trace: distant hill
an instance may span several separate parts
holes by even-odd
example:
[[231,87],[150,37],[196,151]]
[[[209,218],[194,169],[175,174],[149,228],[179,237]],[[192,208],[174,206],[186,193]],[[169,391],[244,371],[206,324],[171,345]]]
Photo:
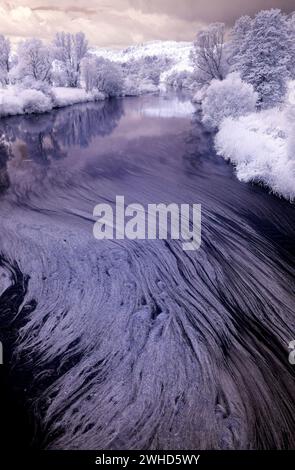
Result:
[[153,41],[128,47],[120,50],[116,49],[98,48],[93,48],[89,51],[96,56],[106,58],[115,62],[126,62],[132,59],[139,59],[148,56],[165,56],[174,60],[173,70],[192,70],[190,58],[190,53],[192,49],[192,42],[160,41]]

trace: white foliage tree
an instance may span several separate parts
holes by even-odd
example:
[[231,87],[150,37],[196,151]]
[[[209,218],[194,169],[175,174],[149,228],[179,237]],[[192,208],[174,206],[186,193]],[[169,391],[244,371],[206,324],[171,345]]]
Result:
[[0,82],[4,85],[8,84],[9,80],[10,62],[10,56],[11,48],[9,39],[6,38],[2,35],[0,35]]
[[288,40],[289,48],[289,55],[288,66],[288,70],[292,79],[295,79],[295,14],[294,12],[288,20],[288,30],[289,42]]
[[79,86],[81,68],[81,64],[88,51],[88,42],[83,32],[75,34],[61,32],[56,34],[54,45],[56,49],[56,57],[60,62],[60,70],[62,70],[65,77],[66,83],[68,86],[75,87]]
[[86,91],[91,91],[95,90],[101,92],[110,97],[114,96],[118,96],[122,94],[123,86],[123,76],[120,67],[115,63],[103,58],[85,58],[82,63],[82,78],[85,84]]
[[237,20],[231,32],[229,44],[229,62],[231,66],[237,62],[242,60],[241,53],[242,55],[243,45],[247,35],[251,28],[252,20],[250,16],[244,15]]
[[241,20],[239,20],[233,32],[232,57],[231,58],[232,66],[231,70],[239,72],[243,80],[253,85],[259,96],[259,102],[262,108],[265,108],[277,105],[282,101],[287,89],[287,80],[290,76],[290,60],[291,56],[290,52],[293,46],[294,38],[290,38],[290,27],[287,17],[277,9],[272,9],[259,12],[251,22],[247,19],[243,26],[247,26],[243,32],[241,30]]
[[217,79],[221,80],[225,77],[226,69],[226,63],[224,51],[224,47],[225,25],[222,23],[213,23],[205,30],[200,31],[197,35],[191,57],[197,73],[198,81],[203,84],[208,83],[213,79]]
[[206,96],[202,103],[202,112],[203,116],[202,121],[208,128],[213,129],[218,128],[225,117],[238,117],[255,111],[258,98],[258,94],[254,90],[253,86],[242,81],[240,77],[236,72],[228,75],[223,81],[213,80],[206,91]]
[[12,76],[16,79],[21,81],[25,79],[30,79],[34,81],[45,82],[50,82],[52,69],[53,57],[52,49],[44,44],[41,40],[34,38],[25,41],[20,44],[18,50],[18,62],[13,71]]

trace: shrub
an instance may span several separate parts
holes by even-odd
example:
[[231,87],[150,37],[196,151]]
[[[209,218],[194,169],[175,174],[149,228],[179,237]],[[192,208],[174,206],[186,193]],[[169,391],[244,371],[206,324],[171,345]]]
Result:
[[21,83],[20,87],[24,89],[32,90],[36,90],[41,92],[46,95],[50,95],[51,91],[51,87],[48,82],[44,81],[36,80],[30,77],[25,77]]
[[242,81],[238,74],[232,73],[225,79],[221,81],[217,80],[213,80],[206,91],[206,96],[202,104],[203,122],[207,127],[213,129],[218,128],[224,118],[229,117],[238,117],[254,111],[258,100],[258,95],[254,90],[253,86]]
[[22,105],[24,113],[41,113],[52,110],[52,104],[50,99],[45,94],[40,91],[33,89],[31,90],[27,89],[22,91],[20,98],[22,101]]

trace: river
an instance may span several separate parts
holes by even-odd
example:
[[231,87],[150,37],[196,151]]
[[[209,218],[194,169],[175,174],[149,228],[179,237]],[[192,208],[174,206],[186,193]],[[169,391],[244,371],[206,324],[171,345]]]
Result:
[[[41,115],[17,116],[0,120],[0,332],[4,353],[2,372],[1,426],[5,429],[6,441],[37,448],[70,449],[282,449],[295,447],[295,371],[288,359],[288,345],[295,337],[295,263],[295,207],[258,186],[239,182],[231,165],[215,154],[212,135],[205,130],[187,96],[171,94],[76,105]],[[100,202],[114,204],[116,195],[123,195],[127,203],[186,203],[202,205],[202,242],[199,251],[184,251],[179,240],[96,240],[93,235],[93,207]]]

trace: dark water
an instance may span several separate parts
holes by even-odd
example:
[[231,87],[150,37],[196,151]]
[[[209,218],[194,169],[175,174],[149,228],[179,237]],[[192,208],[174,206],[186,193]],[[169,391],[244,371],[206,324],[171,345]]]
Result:
[[[159,97],[154,96],[74,106],[38,116],[16,117],[0,120],[0,249],[1,253],[0,314],[1,339],[4,344],[5,360],[1,403],[6,439],[26,446],[61,449],[218,449],[295,448],[295,372],[288,360],[288,345],[295,337],[294,295],[295,221],[294,206],[269,194],[262,188],[240,183],[234,175],[232,167],[214,154],[211,136],[205,131],[187,99],[173,96]],[[114,203],[116,195],[124,195],[127,203],[202,203],[202,245],[199,251],[184,252],[180,242],[175,240],[135,241],[122,240],[96,241],[93,236],[93,207],[100,202]]]

